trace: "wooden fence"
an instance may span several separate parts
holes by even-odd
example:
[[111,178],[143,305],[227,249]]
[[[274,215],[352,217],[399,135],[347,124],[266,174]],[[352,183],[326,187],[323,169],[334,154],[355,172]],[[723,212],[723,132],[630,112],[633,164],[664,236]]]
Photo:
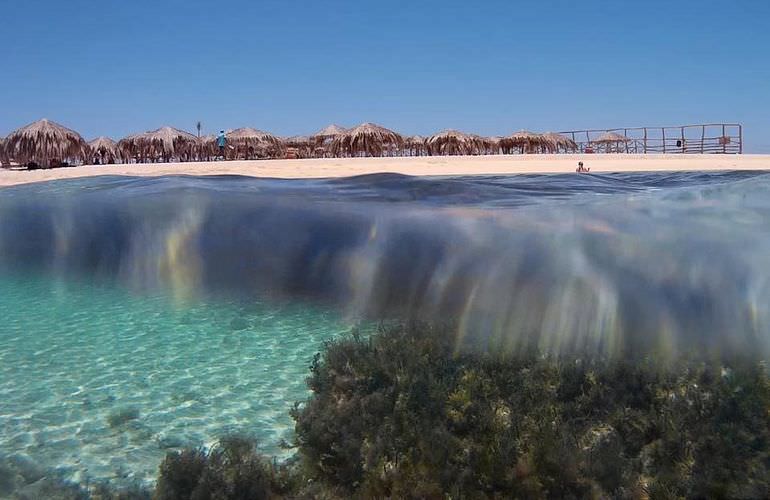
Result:
[[[742,154],[742,126],[738,124],[717,123],[719,124],[702,124],[671,127],[644,127],[566,131],[560,133],[573,139],[578,144],[578,151],[585,153],[595,152],[642,153],[676,153],[699,154],[713,153],[726,154]],[[625,137],[625,140],[603,141],[601,136],[612,133]]]

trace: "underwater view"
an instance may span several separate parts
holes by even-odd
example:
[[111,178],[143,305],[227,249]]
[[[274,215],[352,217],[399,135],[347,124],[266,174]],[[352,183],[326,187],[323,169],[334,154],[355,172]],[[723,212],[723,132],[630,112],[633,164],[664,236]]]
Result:
[[770,493],[770,173],[734,172],[707,173],[413,177],[391,174],[322,180],[282,180],[239,177],[95,177],[0,188],[0,498],[55,497],[52,491],[68,491],[66,498],[461,497],[709,497],[762,498]]

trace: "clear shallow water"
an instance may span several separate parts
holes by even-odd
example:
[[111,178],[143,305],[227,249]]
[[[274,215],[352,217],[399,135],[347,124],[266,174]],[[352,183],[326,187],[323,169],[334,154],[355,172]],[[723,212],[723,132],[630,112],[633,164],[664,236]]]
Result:
[[[163,294],[135,295],[114,287],[75,280],[64,281],[37,276],[0,277],[0,319],[0,447],[5,455],[19,455],[78,482],[101,480],[124,482],[153,480],[164,453],[177,447],[209,445],[220,436],[234,432],[254,434],[265,453],[285,456],[287,452],[279,447],[280,440],[290,441],[294,425],[287,411],[293,403],[308,397],[304,381],[310,362],[324,341],[349,330],[330,313],[313,307],[218,300],[180,303]],[[109,421],[122,413],[135,418],[119,423]]]
[[[210,443],[227,430],[255,433],[268,453],[280,453],[277,443],[291,434],[290,405],[306,397],[304,382],[308,364],[324,340],[347,331],[351,318],[415,317],[456,321],[458,346],[515,350],[533,345],[554,352],[578,350],[605,355],[632,353],[665,357],[675,354],[767,356],[770,351],[770,175],[759,172],[416,178],[388,174],[336,180],[288,181],[232,177],[102,178],[63,181],[0,189],[0,417],[0,445],[6,454],[22,454],[73,479],[150,480],[168,446]],[[125,409],[138,411],[138,417],[111,428],[109,415]]]

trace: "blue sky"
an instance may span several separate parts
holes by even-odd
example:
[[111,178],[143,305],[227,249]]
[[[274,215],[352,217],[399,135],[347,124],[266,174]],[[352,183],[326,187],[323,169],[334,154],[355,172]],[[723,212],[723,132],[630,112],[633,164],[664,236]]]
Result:
[[538,131],[730,121],[744,123],[747,152],[770,152],[770,1],[597,1],[440,1],[378,2],[337,0],[212,2],[171,0],[94,1],[76,0],[0,0],[2,43],[0,54],[0,135],[45,116],[80,131],[87,138],[105,134],[115,138],[167,124],[191,130],[200,119],[206,132],[249,125],[282,135],[309,134],[331,122],[347,126],[370,120],[408,134],[455,128],[487,135],[505,134],[524,128]]

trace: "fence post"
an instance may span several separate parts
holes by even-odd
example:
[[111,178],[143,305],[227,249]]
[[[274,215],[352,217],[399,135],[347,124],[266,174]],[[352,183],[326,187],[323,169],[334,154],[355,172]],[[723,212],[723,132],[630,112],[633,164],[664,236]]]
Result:
[[648,139],[647,127],[644,127],[643,129],[644,133],[644,137],[643,142],[644,153],[647,154],[647,137]]
[[723,154],[726,153],[726,147],[727,145],[725,139],[724,139],[726,135],[725,125],[723,123],[722,126],[722,137],[720,140],[721,143],[722,141],[723,150]]
[[681,127],[682,154],[686,153],[686,149],[685,136],[684,127]]
[[701,151],[702,155],[704,153],[705,145],[705,125],[702,125],[702,129],[701,146]]
[[665,127],[662,127],[661,130],[662,130],[663,146],[663,153],[666,153],[666,140],[665,131]]
[[738,125],[739,137],[739,154],[742,154],[742,125],[740,124]]

